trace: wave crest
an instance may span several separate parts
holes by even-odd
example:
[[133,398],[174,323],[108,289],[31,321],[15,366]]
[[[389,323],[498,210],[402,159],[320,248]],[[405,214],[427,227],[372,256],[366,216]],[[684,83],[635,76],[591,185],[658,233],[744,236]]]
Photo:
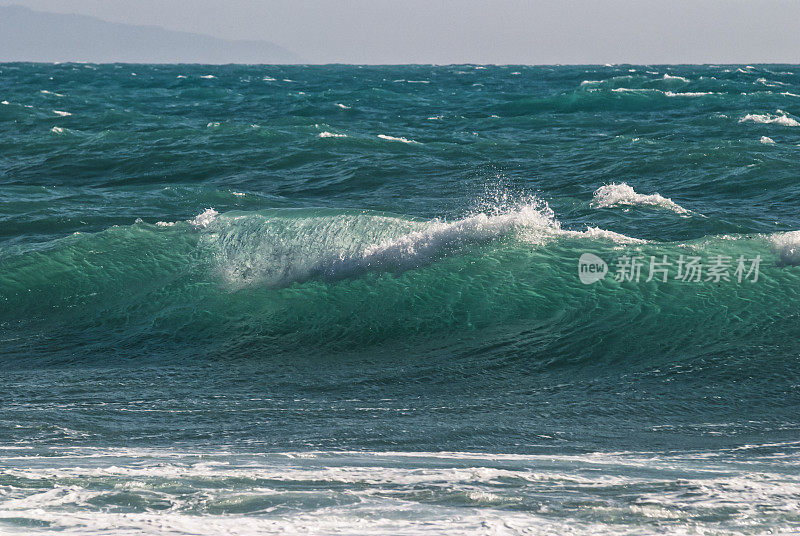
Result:
[[789,232],[771,235],[769,239],[772,245],[773,251],[778,254],[781,260],[784,264],[796,266],[800,264],[800,231],[793,231]]
[[777,124],[782,126],[793,127],[800,126],[800,122],[789,116],[784,112],[778,109],[777,114],[748,114],[738,121],[739,123],[750,122],[765,124]]
[[367,270],[401,271],[421,266],[462,247],[483,244],[517,232],[525,239],[532,242],[539,240],[549,231],[558,231],[561,227],[546,202],[535,200],[510,210],[495,214],[479,213],[451,222],[438,219],[421,221],[365,212],[298,217],[272,213],[224,214],[219,216],[210,208],[191,221],[196,228],[206,231],[202,239],[206,247],[210,248],[220,274],[232,287],[243,287],[257,284],[272,287],[282,287],[316,278],[333,280],[345,278]]
[[691,212],[669,199],[657,193],[648,195],[638,193],[630,186],[624,182],[619,184],[613,183],[602,186],[595,191],[593,198],[592,205],[598,208],[608,208],[622,205],[645,206],[653,206],[666,209],[686,217]]

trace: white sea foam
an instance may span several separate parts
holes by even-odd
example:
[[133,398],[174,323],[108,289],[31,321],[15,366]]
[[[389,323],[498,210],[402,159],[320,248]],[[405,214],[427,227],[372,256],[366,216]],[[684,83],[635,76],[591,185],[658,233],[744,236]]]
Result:
[[68,112],[65,111],[53,110],[53,114],[54,113],[59,116],[64,117],[71,116],[72,114]]
[[201,213],[197,215],[194,219],[190,221],[190,224],[197,228],[206,228],[216,219],[219,214],[217,211],[212,208],[208,208]]
[[318,136],[318,137],[323,138],[345,138],[348,136],[345,134],[332,133],[327,131],[322,131]]
[[58,97],[63,97],[66,95],[46,90],[41,90],[41,92],[42,94],[51,95]]
[[514,211],[492,215],[481,213],[453,222],[434,220],[427,223],[423,229],[405,234],[365,248],[361,259],[366,265],[392,263],[410,258],[418,259],[436,256],[453,245],[485,242],[521,229],[556,229],[560,227],[552,212],[546,204],[537,203],[523,206]]
[[200,78],[205,79],[212,79],[217,78],[213,75],[209,74],[208,75],[204,75],[200,76]]
[[663,77],[664,80],[676,80],[688,83],[691,81],[687,78],[680,76],[675,76],[667,74],[664,74]]
[[757,78],[756,82],[769,87],[774,87],[785,86],[790,85],[779,81],[770,81],[763,77],[758,79]]
[[[665,454],[657,452],[513,454],[482,452],[300,452],[231,454],[224,452],[186,452],[179,449],[91,449],[79,454],[66,446],[44,458],[19,451],[4,459],[3,474],[9,476],[0,495],[0,516],[67,535],[177,535],[333,534],[476,535],[645,535],[662,533],[666,525],[673,534],[764,533],[764,527],[781,534],[794,534],[794,516],[800,484],[796,469],[798,455],[741,457],[727,449]],[[146,507],[118,508],[120,498]]]
[[661,91],[656,89],[646,88],[630,88],[620,87],[618,88],[613,88],[611,92],[622,93],[664,93]]
[[562,230],[560,234],[573,237],[580,238],[601,239],[606,240],[620,244],[643,244],[647,243],[647,240],[632,237],[619,233],[591,226],[587,226],[586,231],[570,231]]
[[760,143],[765,144],[775,144],[775,141],[771,138],[766,136],[762,136],[760,139]]
[[781,259],[785,264],[796,265],[800,265],[800,231],[791,231],[791,232],[772,234],[769,238],[774,251],[779,255]]
[[668,97],[698,97],[710,95],[715,94],[712,92],[679,92],[665,91],[664,94]]
[[690,211],[682,207],[668,198],[666,198],[657,193],[648,195],[638,193],[630,186],[624,182],[619,184],[613,183],[602,186],[595,191],[593,198],[592,205],[598,208],[604,208],[622,205],[651,206],[663,208],[684,216],[690,214]]
[[61,127],[55,126],[53,127],[52,127],[50,131],[53,133],[59,134],[63,134],[64,133],[64,129]]
[[3,100],[0,104],[5,105],[9,105],[10,103],[9,101],[5,100]]
[[404,137],[397,137],[381,134],[380,133],[377,137],[384,140],[401,142],[409,144],[419,144],[420,142],[408,139]]
[[340,108],[341,109],[350,109],[351,107],[341,103],[336,103],[336,106]]
[[789,127],[795,127],[800,126],[800,122],[789,116],[784,112],[778,109],[776,114],[747,114],[739,120],[740,123],[747,122],[752,122],[764,124],[776,124]]

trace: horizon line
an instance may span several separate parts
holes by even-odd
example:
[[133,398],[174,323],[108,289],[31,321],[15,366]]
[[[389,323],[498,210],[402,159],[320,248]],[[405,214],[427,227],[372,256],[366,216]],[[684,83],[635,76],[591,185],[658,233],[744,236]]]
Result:
[[774,65],[800,66],[800,62],[796,63],[771,61],[725,62],[665,62],[642,63],[618,62],[595,63],[506,63],[457,62],[447,63],[364,63],[335,62],[259,63],[230,62],[226,63],[184,62],[153,62],[139,61],[99,62],[79,60],[56,61],[4,60],[0,59],[0,65],[17,64],[56,65],[67,65],[71,64],[84,65],[160,65],[213,66],[217,67],[226,66],[286,66],[309,67],[337,66],[360,67],[390,67],[413,66],[441,67],[456,66],[529,67],[607,67],[630,66],[648,67],[665,66],[737,66]]

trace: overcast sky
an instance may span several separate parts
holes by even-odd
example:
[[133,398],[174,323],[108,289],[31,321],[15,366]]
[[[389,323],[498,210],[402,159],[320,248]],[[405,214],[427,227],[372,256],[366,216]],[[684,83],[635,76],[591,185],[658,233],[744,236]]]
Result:
[[230,39],[268,40],[289,49],[311,63],[509,63],[528,64],[583,63],[740,63],[769,62],[800,63],[800,0],[390,0],[0,0],[4,4],[17,4],[44,11],[91,15],[108,21],[161,26],[168,29],[200,33]]

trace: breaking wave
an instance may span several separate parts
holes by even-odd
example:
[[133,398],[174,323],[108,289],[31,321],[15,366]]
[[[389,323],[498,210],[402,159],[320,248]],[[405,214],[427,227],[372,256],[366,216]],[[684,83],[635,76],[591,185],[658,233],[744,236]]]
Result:
[[[462,348],[482,342],[481,332],[509,331],[548,356],[553,333],[580,329],[597,321],[592,300],[602,295],[606,329],[624,331],[630,308],[662,309],[658,328],[676,339],[688,337],[681,311],[691,310],[697,323],[721,306],[735,312],[755,300],[777,308],[781,303],[776,288],[793,288],[798,274],[786,265],[800,264],[798,232],[759,236],[710,236],[687,243],[644,240],[600,227],[564,228],[547,203],[533,196],[515,201],[499,199],[480,210],[457,219],[423,219],[382,212],[326,209],[278,209],[219,212],[209,207],[188,220],[143,222],[112,227],[98,233],[78,233],[2,259],[0,289],[4,306],[27,321],[6,330],[8,340],[17,340],[24,355],[36,355],[37,342],[14,338],[17,329],[34,329],[49,334],[109,332],[114,354],[145,345],[157,359],[171,359],[177,343],[217,355],[290,353],[310,347],[352,351],[414,339],[423,353],[428,336]],[[612,276],[590,287],[581,284],[575,267],[583,252],[592,252],[613,267],[620,255],[669,255],[674,262],[681,254],[765,259],[760,282],[722,285],[664,282],[666,294],[641,291],[623,287]],[[655,205],[682,213],[679,207],[661,195],[637,195],[628,185],[608,185],[598,193],[594,203]],[[603,360],[615,356],[630,345],[624,338],[617,346],[603,346]],[[574,355],[585,341],[578,336],[556,354]],[[653,327],[651,318],[629,336],[647,337]],[[76,350],[66,346],[64,357],[73,360]],[[41,359],[53,360],[60,354],[46,351]],[[104,357],[110,350],[102,345],[94,350]],[[474,331],[476,340],[468,343],[463,335]]]
[[788,127],[795,127],[800,126],[800,122],[793,118],[788,116],[785,112],[778,110],[776,114],[747,114],[739,120],[740,123],[747,122],[752,122],[764,124],[775,124]]
[[618,184],[614,183],[602,186],[595,191],[592,205],[598,208],[608,208],[622,205],[635,206],[652,206],[662,208],[684,216],[690,215],[690,211],[682,207],[668,198],[664,197],[658,193],[646,195],[637,193],[632,187],[623,182]]

